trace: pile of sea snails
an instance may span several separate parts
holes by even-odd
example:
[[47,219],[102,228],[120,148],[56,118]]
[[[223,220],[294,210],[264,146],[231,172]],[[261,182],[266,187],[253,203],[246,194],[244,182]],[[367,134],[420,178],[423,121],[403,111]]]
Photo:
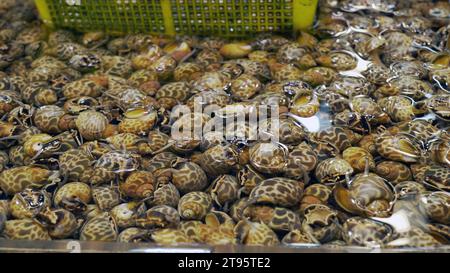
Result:
[[[0,5],[0,240],[66,240],[155,243],[161,245],[181,244],[287,246],[311,245],[381,247],[435,247],[450,244],[450,5],[448,1],[321,1],[319,18],[313,28],[295,35],[271,34],[254,35],[247,40],[232,41],[221,38],[186,36],[169,37],[141,34],[115,36],[100,32],[78,33],[67,30],[48,30],[38,21],[33,1],[1,0]],[[233,118],[237,111],[251,112],[273,105],[279,106],[279,141],[224,138],[224,132],[206,131],[199,138],[173,138],[171,127],[190,124],[205,125],[211,120]],[[201,101],[201,107],[216,105],[220,108],[210,115],[194,112],[174,118],[173,112],[181,106],[193,109],[195,101]],[[325,108],[329,113],[332,125],[311,131],[304,121],[318,116]],[[402,215],[409,228],[400,228],[392,219]],[[237,128],[246,133],[253,124],[243,123]]]

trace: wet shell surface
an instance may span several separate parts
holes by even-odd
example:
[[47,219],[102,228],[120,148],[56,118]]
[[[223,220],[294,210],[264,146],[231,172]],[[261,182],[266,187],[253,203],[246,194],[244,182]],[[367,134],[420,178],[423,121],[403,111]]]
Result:
[[374,247],[375,246],[381,246],[385,244],[390,241],[393,231],[389,225],[369,219],[362,218],[358,217],[354,217],[347,220],[343,225],[343,230],[342,234],[343,238],[347,244],[351,245],[364,246]]
[[42,226],[38,223],[31,219],[21,219],[19,220],[10,220],[5,222],[4,230],[3,233],[7,238],[15,240],[52,240],[47,230]]
[[395,184],[404,181],[412,180],[412,175],[411,171],[408,166],[402,163],[393,161],[384,161],[377,164],[375,172],[382,177],[391,182]]
[[352,213],[363,215],[385,217],[389,214],[395,203],[395,198],[394,187],[377,175],[372,173],[366,174],[357,174],[346,190],[341,184],[334,188],[334,197],[338,204],[345,210]]
[[274,231],[267,226],[266,224],[262,223],[250,222],[246,220],[241,220],[243,221],[237,223],[234,229],[238,237],[238,241],[244,245],[257,246],[270,246],[277,245],[280,243],[278,238]]
[[64,185],[57,190],[53,198],[53,201],[55,205],[63,207],[67,209],[69,208],[76,209],[78,207],[82,208],[91,202],[92,198],[92,192],[91,188],[88,184],[80,182],[72,182]]
[[303,184],[295,180],[277,177],[265,180],[256,186],[251,192],[249,196],[249,200],[259,203],[266,203],[279,206],[286,207],[290,207],[296,205],[300,200],[302,195],[303,189]]
[[107,125],[108,125],[108,121],[106,117],[102,114],[98,112],[94,111],[85,111],[80,114],[76,120],[76,124],[78,129],[83,137],[88,140],[92,140],[102,138]]

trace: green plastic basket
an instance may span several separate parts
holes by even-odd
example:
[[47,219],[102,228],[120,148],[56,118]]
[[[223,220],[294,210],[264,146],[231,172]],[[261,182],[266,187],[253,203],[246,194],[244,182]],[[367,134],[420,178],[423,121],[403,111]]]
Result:
[[81,31],[105,31],[109,33],[158,33],[170,35],[182,34],[215,35],[232,38],[245,37],[258,32],[291,32],[310,27],[313,23],[318,0],[158,0],[35,0],[42,20],[50,27],[75,29]]

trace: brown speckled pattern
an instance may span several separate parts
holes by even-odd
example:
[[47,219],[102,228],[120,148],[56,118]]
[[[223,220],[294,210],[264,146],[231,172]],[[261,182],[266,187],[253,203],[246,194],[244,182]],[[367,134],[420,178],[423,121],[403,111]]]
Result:
[[155,206],[146,211],[143,215],[138,217],[136,221],[137,226],[143,228],[147,229],[164,228],[178,228],[180,221],[180,216],[175,208],[165,205],[158,205],[160,206]]
[[[232,38],[187,34],[172,36],[143,33],[112,33],[108,31],[77,31],[70,29],[46,28],[32,0],[0,0],[0,239],[17,240],[94,241],[133,243],[151,245],[210,246],[226,246],[235,249],[247,246],[318,247],[345,252],[348,246],[368,247],[383,252],[383,248],[430,247],[448,246],[450,235],[449,208],[450,154],[450,83],[449,26],[444,17],[450,13],[450,3],[445,0],[423,1],[400,1],[321,0],[315,24],[290,35],[274,26],[289,21],[269,18],[262,33]],[[275,6],[284,1],[219,1],[218,18],[234,2],[257,2],[264,10],[246,10],[270,17],[279,13]],[[395,224],[383,224],[402,215],[407,215],[410,228],[406,233]],[[245,19],[240,26],[233,26],[233,33],[258,31],[246,25]],[[208,1],[185,1],[195,9]]]
[[[120,133],[131,133],[139,135],[143,135],[147,133],[152,129],[155,124],[157,117],[157,115],[155,111],[149,111],[145,113],[144,112],[141,116],[134,118],[129,118],[125,117],[120,123],[118,126],[118,129]],[[141,110],[144,111],[144,109]]]
[[202,66],[198,65],[199,64],[185,62],[185,63],[178,65],[174,72],[174,79],[177,81],[181,81],[185,80],[186,81],[193,80],[195,79],[195,75],[200,75],[203,69]]
[[251,165],[257,170],[263,173],[274,174],[281,173],[284,169],[286,165],[288,156],[287,151],[284,146],[280,144],[269,142],[267,143],[261,142],[250,148],[249,152],[250,160]]
[[182,193],[186,193],[194,191],[198,191],[202,190],[206,188],[208,182],[207,177],[204,171],[198,164],[191,162],[184,162],[176,165],[173,174],[172,182],[178,190]]
[[239,185],[237,180],[235,176],[227,175],[221,175],[213,181],[211,185],[208,190],[211,194],[212,198],[216,204],[222,207],[231,203],[235,201],[238,197]]
[[161,229],[152,233],[151,238],[155,243],[162,245],[168,245],[187,244],[194,242],[182,232],[180,230],[172,229]]
[[303,214],[302,229],[307,232],[309,232],[311,236],[320,242],[324,243],[341,238],[340,237],[340,227],[338,224],[337,216],[337,212],[325,205],[319,204],[315,204],[311,205],[308,205],[304,210]]
[[193,161],[200,165],[207,174],[212,177],[216,177],[220,175],[229,173],[237,165],[238,159],[238,154],[233,147],[229,146],[216,145],[207,150],[203,153],[195,157]]
[[24,166],[22,167],[17,167],[13,168],[3,171],[0,175],[0,187],[3,191],[9,195],[12,195],[21,191],[28,187],[32,186],[37,187],[41,187],[45,185],[49,182],[48,180],[53,173],[49,170],[37,167]]
[[92,166],[93,161],[93,157],[87,153],[80,149],[71,149],[62,154],[59,159],[59,163],[61,171],[63,175],[67,176],[68,181],[76,181],[80,179],[84,172]]
[[134,242],[138,243],[139,242],[145,242],[148,240],[147,235],[148,232],[146,230],[137,228],[135,227],[129,227],[131,228],[124,229],[118,236],[117,241],[120,242],[132,243]]
[[244,211],[244,216],[249,217],[249,220],[255,222],[259,222],[261,221],[275,231],[286,231],[288,232],[301,227],[301,223],[300,218],[296,213],[286,208],[278,207],[273,208],[268,206],[258,206],[247,207]]
[[58,126],[60,118],[65,114],[64,110],[60,107],[53,105],[49,105],[40,108],[37,110],[33,118],[33,120],[37,128],[44,132],[49,133],[61,133],[62,131]]
[[448,225],[450,222],[450,208],[448,205],[450,201],[450,195],[448,192],[440,191],[438,192],[426,193],[421,196],[421,206],[423,206],[428,217],[437,222]]
[[64,96],[68,98],[68,99],[77,97],[82,96],[97,97],[99,96],[105,91],[102,86],[99,85],[95,82],[89,79],[79,79],[81,80],[75,81],[66,85],[65,86],[63,90]]
[[63,201],[76,202],[81,202],[87,204],[92,200],[92,194],[91,187],[87,184],[80,182],[72,182],[64,185],[57,190],[54,196],[54,201],[55,205],[60,206],[65,206]]
[[113,241],[117,240],[118,234],[117,228],[115,222],[108,213],[103,213],[93,218],[84,224],[81,230],[80,236],[80,240],[85,241]]
[[322,183],[332,183],[337,182],[344,179],[346,174],[353,174],[353,169],[349,163],[343,159],[337,158],[330,158],[320,162],[319,163],[316,168],[315,173],[316,178]]
[[420,150],[418,149],[416,144],[406,137],[402,135],[392,135],[388,133],[384,133],[375,138],[375,143],[378,153],[384,157],[391,160],[404,162],[405,163],[414,163],[419,161],[420,155]]
[[246,220],[243,220],[237,223],[234,230],[238,238],[238,241],[243,244],[253,246],[271,246],[279,244],[279,240],[274,231],[266,225],[262,223],[250,222]]
[[6,221],[3,233],[7,238],[15,240],[52,240],[46,229],[35,221],[31,219],[22,219],[20,220],[12,220]]
[[115,189],[114,189],[109,186],[100,186],[92,189],[92,196],[94,201],[101,210],[106,211],[107,211],[120,203],[120,197],[119,192]]
[[181,197],[178,206],[178,211],[182,219],[187,220],[202,220],[210,210],[212,207],[212,201],[211,196],[203,192],[194,191],[187,194]]
[[393,161],[383,161],[378,164],[377,164],[375,172],[382,177],[395,184],[404,181],[412,180],[412,175],[411,171],[408,166],[402,163]]
[[390,240],[392,235],[392,230],[388,225],[368,219],[358,217],[354,217],[347,220],[343,225],[342,236],[346,243],[350,245],[363,246],[375,246],[377,245],[382,246]]
[[290,178],[303,180],[305,172],[309,172],[314,169],[318,165],[318,160],[317,155],[310,145],[304,142],[302,142],[291,150],[288,156],[288,160],[285,169],[285,175]]
[[254,202],[263,203],[268,203],[274,205],[286,207],[290,207],[298,204],[301,198],[303,190],[303,184],[300,182],[295,180],[279,177],[274,178],[266,179],[255,187],[251,192],[249,196],[249,199]]
[[50,194],[44,191],[34,190],[28,188],[23,191],[14,195],[9,204],[9,209],[11,214],[14,218],[19,219],[32,218],[37,215],[39,211],[43,210],[51,205],[51,199]]
[[153,195],[153,199],[147,202],[151,204],[152,205],[165,205],[170,206],[176,208],[178,205],[180,197],[180,194],[176,187],[172,184],[170,183],[166,183],[168,184],[160,184],[158,188],[155,191]]

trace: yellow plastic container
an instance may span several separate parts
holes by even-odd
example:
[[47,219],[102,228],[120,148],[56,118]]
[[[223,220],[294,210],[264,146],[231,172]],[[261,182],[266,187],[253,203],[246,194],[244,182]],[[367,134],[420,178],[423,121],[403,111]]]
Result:
[[313,23],[318,0],[35,0],[42,20],[50,27],[75,29],[81,31],[96,31],[100,30],[112,33],[160,33],[170,35],[182,34],[213,35],[232,38],[246,37],[257,32],[281,32],[286,33],[310,27]]

